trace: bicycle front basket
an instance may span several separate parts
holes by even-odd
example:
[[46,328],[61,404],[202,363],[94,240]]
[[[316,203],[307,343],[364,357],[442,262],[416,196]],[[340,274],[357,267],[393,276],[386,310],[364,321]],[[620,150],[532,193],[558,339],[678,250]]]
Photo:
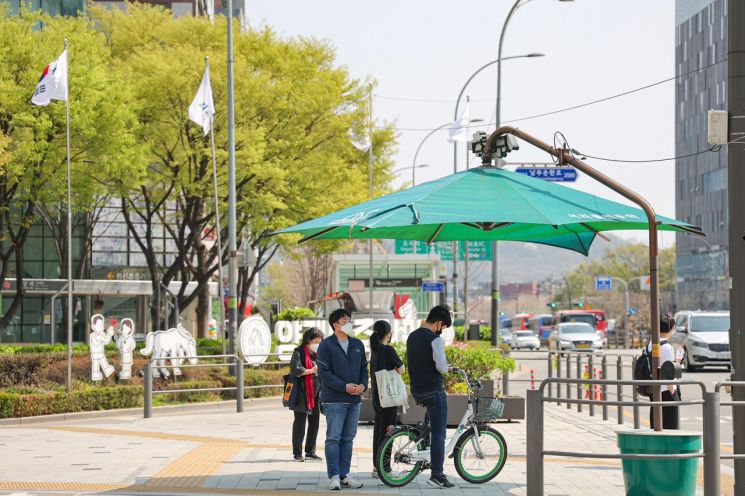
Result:
[[480,404],[478,418],[485,420],[490,420],[498,418],[501,418],[504,412],[505,405],[501,400],[494,398],[479,398],[480,402],[483,402],[483,408]]

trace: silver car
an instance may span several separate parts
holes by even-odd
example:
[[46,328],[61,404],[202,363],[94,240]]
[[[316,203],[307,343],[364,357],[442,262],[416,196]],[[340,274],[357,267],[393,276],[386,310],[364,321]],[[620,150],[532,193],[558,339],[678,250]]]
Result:
[[513,350],[527,349],[536,350],[540,348],[540,339],[531,331],[517,331],[512,334],[510,346]]
[[669,341],[675,347],[677,356],[681,358],[681,369],[691,371],[707,366],[725,366],[731,369],[731,355],[729,343],[730,313],[725,311],[715,312],[689,311],[682,311],[675,314],[676,329]]
[[585,323],[575,322],[571,323],[570,322],[557,324],[556,330],[552,332],[549,338],[549,349],[564,351],[601,351],[603,348],[603,340],[597,333],[592,325]]

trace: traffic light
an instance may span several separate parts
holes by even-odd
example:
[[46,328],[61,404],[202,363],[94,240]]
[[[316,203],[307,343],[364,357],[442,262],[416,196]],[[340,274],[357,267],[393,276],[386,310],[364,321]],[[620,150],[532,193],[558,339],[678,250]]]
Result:
[[578,302],[574,304],[576,307],[581,309],[585,307],[583,306],[586,305],[582,302]]
[[552,310],[556,310],[557,306],[557,303],[553,301],[547,304],[547,306]]

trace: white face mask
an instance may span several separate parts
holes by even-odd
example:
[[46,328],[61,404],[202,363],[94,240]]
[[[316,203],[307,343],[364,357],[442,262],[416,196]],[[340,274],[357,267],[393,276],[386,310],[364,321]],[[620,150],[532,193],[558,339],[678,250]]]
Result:
[[341,330],[345,333],[349,335],[351,335],[351,334],[353,330],[353,324],[350,322],[348,322],[341,326]]
[[319,345],[319,343],[312,343],[309,345],[309,349],[314,353],[316,353],[318,349]]

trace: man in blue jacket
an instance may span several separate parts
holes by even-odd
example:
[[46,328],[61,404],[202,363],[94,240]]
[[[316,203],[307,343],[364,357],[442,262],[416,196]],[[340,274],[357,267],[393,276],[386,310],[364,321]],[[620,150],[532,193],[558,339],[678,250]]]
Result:
[[350,313],[343,309],[337,309],[330,314],[329,321],[334,333],[322,341],[318,349],[317,356],[318,371],[321,382],[321,401],[327,424],[325,451],[328,476],[330,480],[329,490],[339,490],[343,488],[359,488],[364,485],[350,477],[349,473],[351,462],[354,438],[356,434],[361,402],[361,396],[367,388],[368,382],[367,360],[363,343],[350,335],[353,329]]

